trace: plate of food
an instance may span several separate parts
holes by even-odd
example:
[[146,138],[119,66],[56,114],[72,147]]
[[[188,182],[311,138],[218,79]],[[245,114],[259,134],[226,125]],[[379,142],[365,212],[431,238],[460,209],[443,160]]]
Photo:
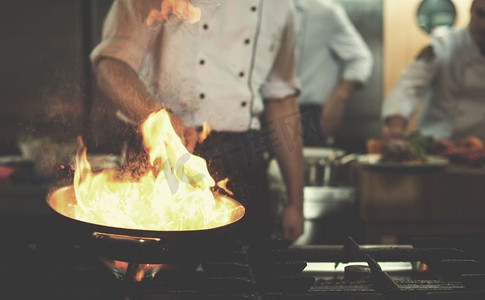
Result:
[[447,158],[439,156],[428,155],[424,160],[420,159],[404,161],[388,161],[383,158],[382,154],[378,153],[372,154],[366,154],[358,156],[357,161],[362,164],[368,166],[384,168],[418,168],[439,167],[443,167],[449,164],[449,160]]
[[441,167],[445,166],[449,164],[449,160],[445,157],[428,154],[425,150],[425,147],[416,142],[417,138],[415,136],[407,139],[391,139],[382,143],[379,153],[373,153],[361,155],[357,158],[357,161],[364,165],[376,167],[389,168],[418,168]]

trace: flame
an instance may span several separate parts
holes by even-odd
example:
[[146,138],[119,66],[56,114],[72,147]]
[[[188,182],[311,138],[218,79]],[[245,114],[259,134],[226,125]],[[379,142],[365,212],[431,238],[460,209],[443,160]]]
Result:
[[429,268],[427,264],[422,262],[419,262],[418,264],[418,268],[417,268],[419,272],[424,272],[428,271]]
[[[107,267],[112,271],[116,278],[122,280],[127,281],[140,282],[146,279],[153,278],[160,272],[187,271],[194,271],[198,266],[198,264],[191,263],[185,264],[138,264],[117,260],[110,259],[103,257],[99,257],[100,261]],[[130,274],[127,274],[130,264],[133,269]]]
[[167,21],[170,16],[174,15],[181,20],[188,23],[193,24],[199,21],[201,16],[201,11],[199,7],[195,7],[191,4],[189,0],[163,0],[161,3],[161,10],[152,9],[146,18],[145,23],[147,26],[151,26],[156,22],[162,22],[163,20]]
[[134,278],[125,278],[127,275],[128,267],[130,263],[122,261],[109,259],[102,257],[100,257],[101,262],[109,268],[118,279],[122,279],[127,281],[131,281],[140,282],[147,278],[151,278],[155,277],[156,273],[165,268],[166,268],[166,265],[160,264],[135,264],[135,271],[130,275]]
[[202,130],[198,135],[198,142],[201,143],[207,138],[210,133],[211,133],[212,129],[208,123],[204,122],[203,125]]
[[150,115],[141,127],[145,147],[149,157],[148,162],[138,167],[147,171],[137,177],[133,176],[136,170],[131,169],[120,172],[116,170],[105,170],[94,173],[87,159],[87,150],[79,137],[80,146],[76,158],[76,168],[74,178],[74,191],[77,202],[74,208],[74,218],[91,223],[123,228],[170,231],[177,230],[192,230],[214,228],[233,222],[244,214],[244,207],[232,199],[213,193],[211,189],[216,184],[208,172],[205,160],[188,152],[175,132],[166,109]]
[[217,184],[217,186],[221,188],[226,191],[230,196],[234,195],[234,194],[231,190],[230,191],[227,187],[228,178],[224,178],[226,179],[220,180]]

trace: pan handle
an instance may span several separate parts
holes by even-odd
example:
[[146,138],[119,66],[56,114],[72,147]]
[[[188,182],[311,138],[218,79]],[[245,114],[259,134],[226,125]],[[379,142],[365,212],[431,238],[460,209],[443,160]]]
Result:
[[120,243],[138,245],[142,244],[147,246],[152,245],[156,246],[164,243],[166,241],[162,238],[158,237],[145,237],[133,236],[118,234],[98,232],[92,232],[91,238],[97,241],[110,243],[111,242],[116,243]]
[[168,237],[147,237],[135,236],[113,233],[109,233],[94,231],[90,237],[91,243],[89,243],[91,249],[97,256],[120,261],[129,262],[135,264],[141,263],[145,264],[158,263],[163,259],[166,259],[169,252]]

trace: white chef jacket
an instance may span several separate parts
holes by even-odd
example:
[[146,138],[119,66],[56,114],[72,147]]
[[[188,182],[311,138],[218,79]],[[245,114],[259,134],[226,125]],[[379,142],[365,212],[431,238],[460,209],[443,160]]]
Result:
[[263,113],[263,100],[272,100],[280,99],[299,94],[299,86],[295,73],[295,54],[294,7],[290,0],[241,0],[227,1],[191,0],[192,4],[201,9],[201,20],[194,24],[183,22],[174,17],[163,23],[147,27],[144,22],[151,9],[160,9],[161,0],[117,0],[113,5],[106,18],[101,43],[91,52],[91,59],[94,65],[103,57],[111,57],[125,62],[135,70],[153,95],[170,109],[183,118],[188,125],[198,126],[207,121],[213,130],[238,132],[260,128],[258,117]]
[[340,80],[347,80],[365,83],[371,75],[373,64],[373,57],[368,47],[349,19],[343,7],[334,1],[324,0],[295,0],[297,15],[297,25],[298,65],[297,72],[301,82],[302,90],[299,99],[300,104],[323,104]]
[[417,127],[423,134],[433,136],[437,138],[450,138],[458,140],[468,135],[474,135],[485,140],[485,57],[481,56],[478,46],[472,41],[468,28],[452,29],[447,35],[433,37],[431,44],[435,55],[435,59],[418,59],[411,63],[402,73],[390,94],[384,102],[382,114],[384,118],[397,114],[409,118],[415,108],[418,101],[423,100],[423,107],[418,120]]

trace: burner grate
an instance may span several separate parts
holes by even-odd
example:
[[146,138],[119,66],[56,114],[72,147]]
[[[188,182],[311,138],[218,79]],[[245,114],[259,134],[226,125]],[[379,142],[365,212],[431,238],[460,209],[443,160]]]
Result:
[[[5,288],[2,295],[10,295],[5,299],[30,299],[35,298],[75,300],[122,299],[256,299],[260,300],[275,299],[472,299],[485,299],[485,269],[481,260],[472,254],[480,252],[478,243],[474,248],[470,241],[467,252],[460,248],[460,242],[449,242],[443,239],[418,240],[415,245],[358,245],[350,239],[345,245],[293,246],[287,240],[268,240],[248,245],[235,241],[230,241],[202,249],[188,249],[172,253],[168,256],[175,260],[169,263],[195,263],[199,266],[193,270],[164,270],[141,282],[120,281],[101,263],[96,252],[77,241],[43,233],[39,228],[40,234],[30,235],[25,233],[16,235],[14,231],[5,231],[4,237],[8,240],[0,249],[0,280]],[[368,269],[354,277],[341,275],[321,276],[316,272],[305,272],[307,262],[337,263],[358,262]],[[396,262],[400,261],[420,262],[419,266],[405,271],[382,271],[381,262]],[[185,259],[191,253],[198,253],[195,258]]]

